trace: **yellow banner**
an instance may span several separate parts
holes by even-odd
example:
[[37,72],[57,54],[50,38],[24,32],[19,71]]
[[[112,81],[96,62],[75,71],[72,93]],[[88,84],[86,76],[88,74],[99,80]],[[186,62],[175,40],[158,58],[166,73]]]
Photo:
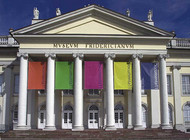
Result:
[[114,89],[117,90],[132,90],[132,63],[130,62],[114,62]]

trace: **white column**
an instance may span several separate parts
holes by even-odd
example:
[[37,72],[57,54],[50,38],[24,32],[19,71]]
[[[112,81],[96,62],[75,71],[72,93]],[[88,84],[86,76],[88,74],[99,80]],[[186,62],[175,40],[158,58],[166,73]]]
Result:
[[114,111],[114,89],[113,68],[113,59],[115,58],[115,54],[105,54],[106,62],[106,99],[107,97],[106,102],[106,112],[107,110],[106,129],[104,130],[116,130],[115,125],[115,120],[114,116],[115,118]]
[[55,61],[56,55],[54,54],[45,54],[45,55],[47,58],[47,83],[46,88],[47,92],[46,99],[46,123],[45,130],[53,130],[57,129],[55,127],[55,120],[54,103],[55,99],[54,98],[55,94],[54,89],[55,73]]
[[171,128],[169,123],[169,119],[168,104],[168,99],[167,86],[167,82],[166,67],[166,61],[165,59],[169,56],[167,55],[160,55],[158,56],[159,62],[159,68],[160,84],[160,97],[161,113],[161,128],[164,129],[169,129]]
[[36,105],[35,96],[36,98],[35,90],[30,90],[28,94],[28,105],[27,120],[27,126],[31,128],[32,129],[37,128],[35,127],[36,125],[37,118],[36,120],[35,116],[36,109]]
[[3,95],[3,99],[2,114],[2,119],[1,122],[2,120],[1,124],[2,124],[1,130],[5,130],[5,131],[9,130],[10,126],[10,104],[11,88],[11,78],[12,68],[14,67],[10,66],[5,66],[4,68],[3,66],[4,72],[4,81],[5,85],[3,93],[4,93]]
[[[104,109],[103,107],[104,113],[104,123],[103,127],[105,130],[106,126],[106,120],[107,116],[106,103],[107,102],[106,95],[106,90],[104,90]],[[105,74],[105,71],[104,72]],[[105,85],[104,86],[105,88]]]
[[75,57],[74,63],[75,61],[74,74],[74,116],[73,129],[71,130],[76,131],[82,131],[84,130],[83,123],[83,97],[82,80],[82,59],[84,55],[82,54],[73,54],[74,59]]
[[140,59],[144,56],[141,54],[134,54],[132,55],[133,63],[133,100],[134,104],[133,102],[134,114],[134,128],[135,130],[144,129],[142,126],[142,111],[141,94],[141,81],[140,64]]
[[27,113],[27,124],[28,128],[31,128],[31,123],[32,115],[31,115],[33,110],[32,109],[32,105],[35,103],[31,101],[33,101],[33,96],[32,95],[36,94],[32,92],[34,91],[30,90],[28,92],[28,100]]
[[27,107],[27,85],[28,81],[27,83],[28,73],[28,54],[22,54],[18,53],[17,56],[20,57],[20,72],[19,91],[18,108],[18,124],[16,129],[20,130],[24,130],[28,129],[26,123]]
[[151,115],[150,114],[151,122],[151,128],[159,128],[160,126],[160,101],[159,90],[150,90],[149,94],[148,92],[150,99],[150,113]]
[[175,66],[172,66],[173,82],[173,86],[174,102],[174,111],[175,117],[174,119],[175,129],[183,131],[185,131],[184,125],[183,124],[183,120],[181,105],[181,92],[180,94],[181,89],[179,88],[182,87],[178,85],[180,85],[180,74],[179,70],[181,69],[181,66],[177,65],[173,65]]
[[132,102],[133,104],[132,97],[132,93],[133,95],[132,91],[128,91],[128,124],[127,128],[129,129],[133,128],[132,123],[132,109],[133,105]]

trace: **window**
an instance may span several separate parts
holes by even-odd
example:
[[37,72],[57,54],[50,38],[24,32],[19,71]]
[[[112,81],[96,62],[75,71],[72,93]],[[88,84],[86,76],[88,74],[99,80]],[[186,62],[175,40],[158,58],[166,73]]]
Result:
[[171,125],[173,121],[173,114],[172,116],[173,110],[172,112],[172,107],[169,103],[168,105],[168,109],[169,115],[169,121]]
[[147,107],[144,105],[142,105],[142,115],[141,113],[142,117],[142,123],[143,127],[147,127],[147,118],[148,114]]
[[99,90],[97,89],[89,89],[89,93],[87,94],[91,95],[95,95],[95,96],[99,95]]
[[185,105],[184,108],[184,120],[185,122],[189,122],[190,120],[190,103],[189,103]]
[[73,111],[73,110],[72,106],[68,105],[67,104],[64,108],[64,111]]
[[64,90],[62,91],[63,95],[73,95],[73,90]]
[[18,94],[19,92],[19,74],[15,74],[14,77],[14,94]]
[[97,106],[93,105],[92,104],[89,108],[89,110],[99,110]]
[[69,113],[69,123],[72,123],[72,113]]
[[44,113],[42,111],[40,114],[40,123],[44,123]]
[[[124,110],[122,105],[118,104],[117,104],[114,109],[115,113],[115,118],[116,128],[122,128],[123,124],[116,124],[119,123],[123,123],[123,110]],[[121,125],[121,126],[120,127],[120,125]]]
[[92,105],[89,107],[88,116],[88,128],[91,129],[98,129],[99,125],[98,127],[99,119],[99,110],[97,106],[96,105]]
[[167,87],[168,95],[172,95],[171,86],[171,75],[167,75]]
[[15,105],[13,108],[13,122],[16,123],[17,123],[18,119],[18,105]]
[[46,116],[46,105],[44,102],[40,107],[39,105],[39,110],[38,119],[39,117],[38,122],[38,128],[42,128],[42,130],[45,126]]
[[182,75],[182,90],[183,94],[190,94],[190,75]]
[[122,105],[118,104],[117,104],[114,109],[115,110],[124,110]]
[[3,75],[1,73],[0,78],[0,93],[3,93]]
[[124,91],[122,90],[114,90],[114,95],[124,95]]
[[[68,105],[67,104],[64,108],[64,113],[63,111],[64,115],[64,123],[66,124],[69,123],[67,124],[72,124],[72,114],[73,110],[72,106]],[[64,127],[68,128],[72,128],[72,126],[68,127],[67,125]]]
[[64,123],[67,123],[67,113],[64,113]]

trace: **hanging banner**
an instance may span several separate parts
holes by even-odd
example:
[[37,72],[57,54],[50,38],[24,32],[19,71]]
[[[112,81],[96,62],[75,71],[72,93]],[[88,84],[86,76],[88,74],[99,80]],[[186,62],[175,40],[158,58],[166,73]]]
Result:
[[86,61],[84,62],[85,66],[85,70],[84,68],[85,76],[84,74],[85,78],[85,84],[84,88],[87,89],[103,89],[103,62],[101,61]]
[[158,85],[159,87],[158,82],[158,63],[146,63],[142,62],[141,65],[141,81],[142,89],[158,89]]
[[61,89],[59,90],[68,89],[73,89],[73,62],[69,62],[63,61],[65,62],[57,61],[56,64],[55,85],[55,89]]
[[130,62],[114,62],[114,89],[117,90],[132,90],[132,63]]
[[37,89],[42,90],[46,89],[46,62],[29,62],[28,71],[28,89],[32,90],[33,89]]

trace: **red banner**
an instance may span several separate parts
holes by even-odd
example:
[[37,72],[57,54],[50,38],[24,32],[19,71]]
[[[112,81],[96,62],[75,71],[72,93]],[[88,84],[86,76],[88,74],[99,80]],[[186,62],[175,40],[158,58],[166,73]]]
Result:
[[28,89],[41,89],[41,90],[46,88],[46,62],[29,62],[28,75]]

